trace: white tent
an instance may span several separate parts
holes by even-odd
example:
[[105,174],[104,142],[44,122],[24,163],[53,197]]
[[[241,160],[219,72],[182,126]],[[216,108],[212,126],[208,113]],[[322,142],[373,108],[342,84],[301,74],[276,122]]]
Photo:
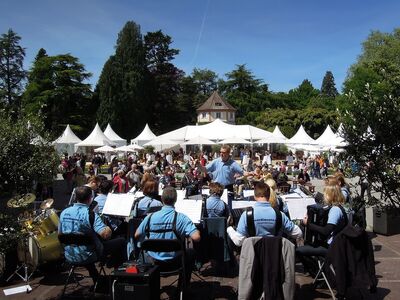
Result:
[[318,138],[316,140],[317,145],[318,145],[322,147],[328,146],[334,146],[335,144],[336,139],[336,135],[332,130],[329,124],[326,128],[322,135]]
[[282,132],[280,130],[278,126],[276,125],[273,132],[272,133],[275,137],[280,138],[284,140],[288,140],[286,136],[284,136]]
[[304,129],[305,128],[301,125],[300,127],[294,136],[287,141],[287,143],[291,146],[295,148],[301,149],[303,145],[316,145],[316,144],[315,140],[308,135]]
[[250,144],[252,143],[242,138],[236,137],[231,137],[226,139],[225,139],[218,142],[218,144]]
[[164,137],[158,137],[152,140],[153,141],[148,142],[142,146],[159,146],[160,147],[155,147],[157,151],[158,150],[161,150],[170,148],[180,143],[171,140]]
[[109,123],[108,124],[104,132],[104,135],[110,139],[111,141],[115,142],[115,143],[118,147],[126,145],[126,143],[127,141],[116,134]]
[[201,136],[199,136],[183,143],[181,144],[184,145],[212,145],[216,144],[212,141]]
[[149,124],[146,124],[142,132],[135,138],[131,140],[131,144],[136,144],[140,146],[142,146],[146,143],[156,138],[156,136],[151,130],[148,125]]
[[58,153],[63,153],[67,152],[69,156],[73,155],[76,149],[75,150],[75,145],[82,141],[75,134],[70,127],[69,123],[62,134],[62,135],[57,138],[53,143]]
[[247,125],[234,125],[225,123],[219,119],[217,119],[210,123],[204,125],[186,126],[172,131],[159,136],[174,141],[178,143],[182,143],[185,141],[190,140],[198,136],[202,136],[208,139],[218,141],[229,138],[233,136],[244,139],[250,140],[250,142],[254,142],[259,139],[269,138],[273,136],[271,132],[266,131],[253,126]]
[[113,147],[106,145],[95,149],[94,148],[94,152],[104,153],[115,152],[115,149]]
[[116,145],[116,143],[110,140],[102,131],[97,123],[95,127],[91,133],[86,139],[81,142],[76,144],[76,146],[81,147],[100,147],[105,145],[114,146]]

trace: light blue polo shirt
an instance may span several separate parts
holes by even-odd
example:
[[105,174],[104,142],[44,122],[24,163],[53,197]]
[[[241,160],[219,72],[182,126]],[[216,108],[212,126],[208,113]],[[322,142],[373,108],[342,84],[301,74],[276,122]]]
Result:
[[213,195],[208,198],[206,202],[206,206],[207,212],[208,217],[228,217],[229,213],[224,202],[222,201],[220,197]]
[[96,212],[93,226],[94,232],[91,228],[89,218],[89,209],[88,205],[80,203],[74,203],[74,205],[65,209],[60,216],[59,233],[82,233],[92,235],[96,243],[96,248],[85,246],[65,246],[65,257],[67,261],[77,263],[88,262],[93,262],[99,259],[103,251],[103,245],[95,233],[99,234],[106,226]]
[[330,237],[327,242],[330,245],[334,237],[335,233],[340,232],[344,227],[346,223],[345,218],[340,207],[336,206],[332,206],[329,211],[327,224],[331,224],[336,225],[336,227],[335,232],[330,233]]
[[212,173],[212,180],[221,184],[225,186],[235,183],[235,179],[234,175],[236,174],[243,175],[243,170],[239,164],[232,159],[228,159],[225,163],[221,158],[217,158],[207,165],[206,166],[207,172]]
[[[254,211],[254,219],[256,234],[256,236],[271,236],[275,235],[275,231],[276,215],[275,210],[271,206],[269,202],[256,202],[253,207]],[[249,236],[248,232],[246,212],[243,212],[240,218],[237,228],[237,232],[244,236],[248,237]],[[281,212],[282,218],[282,226],[281,230],[287,234],[289,234],[294,229],[294,224],[285,214]]]
[[[139,234],[139,241],[143,241],[146,237],[146,226],[151,215],[150,226],[150,230],[169,229],[172,231],[160,233],[150,232],[149,238],[154,239],[175,239],[177,238],[172,230],[173,228],[173,222],[174,218],[175,210],[173,206],[163,206],[161,210],[157,212],[151,214],[146,217],[141,223],[137,230]],[[183,238],[191,235],[197,230],[195,226],[191,220],[185,215],[178,212],[176,222],[176,232]],[[152,257],[157,260],[169,260],[173,258],[177,255],[176,252],[153,252],[149,251],[148,254]]]
[[152,197],[146,196],[145,196],[139,201],[137,209],[137,217],[139,217],[147,214],[148,209],[151,207],[156,207],[163,206],[162,202],[159,201],[151,198]]

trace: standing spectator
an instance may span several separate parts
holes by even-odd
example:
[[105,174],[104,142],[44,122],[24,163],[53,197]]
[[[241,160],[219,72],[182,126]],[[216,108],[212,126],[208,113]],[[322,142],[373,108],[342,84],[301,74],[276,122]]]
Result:
[[125,175],[125,173],[123,170],[119,170],[118,169],[117,174],[113,179],[114,187],[114,193],[127,193],[129,190],[129,185],[128,180]]

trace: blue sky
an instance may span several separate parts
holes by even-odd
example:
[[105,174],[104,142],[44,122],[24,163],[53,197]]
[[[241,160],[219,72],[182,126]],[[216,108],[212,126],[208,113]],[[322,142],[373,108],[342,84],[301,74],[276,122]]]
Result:
[[33,59],[41,47],[50,55],[69,53],[79,58],[89,72],[94,73],[90,83],[95,84],[105,62],[113,53],[118,33],[127,21],[131,20],[140,25],[143,34],[149,31],[161,30],[173,38],[173,47],[181,50],[174,63],[188,74],[195,68],[205,68],[215,71],[221,78],[226,73],[234,69],[236,64],[246,64],[256,77],[268,84],[273,91],[287,91],[298,86],[306,78],[310,80],[316,88],[320,88],[323,76],[328,69],[334,73],[337,88],[340,89],[350,65],[354,63],[361,52],[361,44],[368,36],[372,29],[390,33],[395,28],[400,26],[400,1],[392,0],[338,0],[334,1],[314,0],[247,0],[156,0],[70,0],[66,1],[50,0],[0,0],[0,33],[5,33],[10,27],[22,38],[21,45],[26,48],[25,68],[29,68]]

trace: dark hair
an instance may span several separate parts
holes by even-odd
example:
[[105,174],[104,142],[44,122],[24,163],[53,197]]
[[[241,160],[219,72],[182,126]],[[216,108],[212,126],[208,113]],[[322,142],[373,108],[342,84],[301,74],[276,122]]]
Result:
[[158,185],[156,181],[154,180],[149,180],[145,182],[142,189],[144,195],[152,195],[157,191],[158,187]]
[[90,187],[86,186],[82,186],[75,188],[76,201],[80,203],[85,203],[89,201],[92,196],[92,190]]
[[163,203],[166,205],[172,205],[176,202],[177,198],[177,193],[175,189],[176,188],[171,187],[168,187],[164,188],[161,198]]
[[94,176],[91,176],[88,178],[87,183],[94,182],[96,182],[98,185],[101,181],[101,180],[98,176],[92,175]]
[[107,195],[109,193],[113,186],[113,182],[110,180],[105,180],[100,183],[100,192],[105,195]]
[[264,197],[268,200],[269,200],[270,194],[270,188],[266,183],[262,182],[256,182],[254,185],[254,196],[257,197]]

